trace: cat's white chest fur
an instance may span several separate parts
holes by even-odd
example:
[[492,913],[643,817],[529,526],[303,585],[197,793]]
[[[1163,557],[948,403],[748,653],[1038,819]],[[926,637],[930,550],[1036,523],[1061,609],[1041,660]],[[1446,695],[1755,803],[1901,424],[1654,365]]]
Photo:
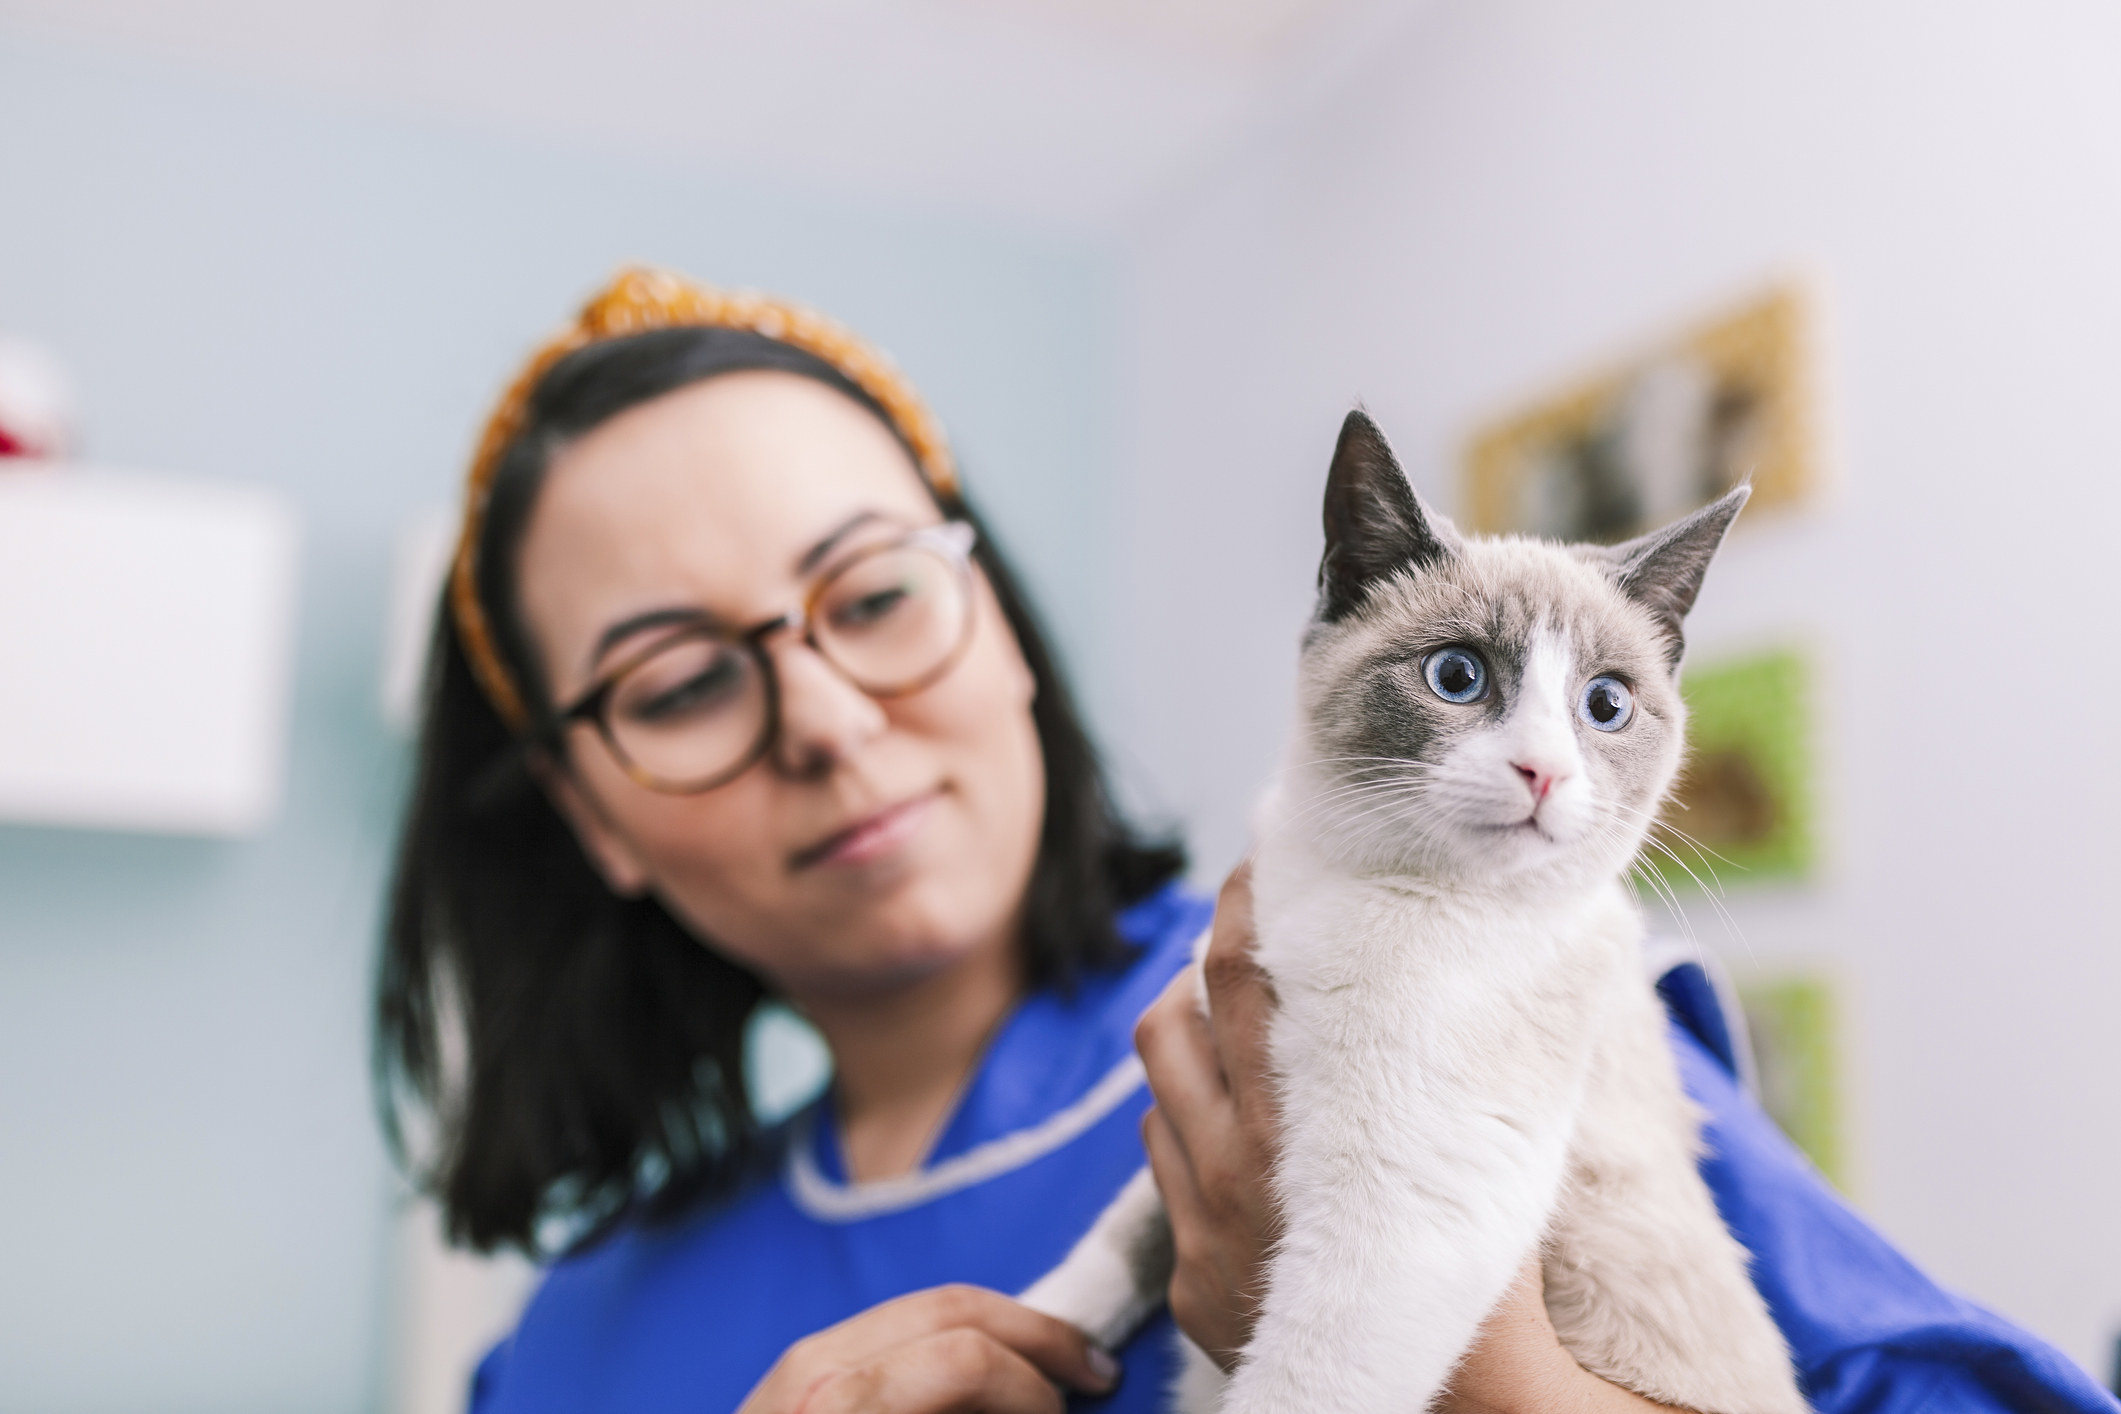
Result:
[[1221,1406],[1228,1410],[1420,1410],[1442,1386],[1477,1330],[1536,1249],[1561,1192],[1601,1023],[1634,970],[1640,923],[1616,884],[1534,908],[1403,879],[1350,877],[1293,841],[1271,832],[1254,864],[1257,957],[1280,997],[1270,1042],[1282,1100],[1282,1153],[1274,1183],[1288,1229],[1272,1264],[1261,1322]]
[[1282,1098],[1282,1151],[1274,1182],[1288,1229],[1272,1260],[1261,1315],[1237,1372],[1220,1391],[1196,1369],[1188,1407],[1237,1414],[1422,1410],[1431,1403],[1528,1260],[1542,1258],[1557,1332],[1585,1367],[1660,1400],[1731,1414],[1790,1414],[1802,1408],[1783,1347],[1694,1168],[1696,1121],[1669,1054],[1661,1010],[1640,967],[1640,915],[1617,882],[1524,904],[1403,879],[1349,877],[1294,841],[1270,835],[1253,866],[1258,958],[1280,997],[1270,1041]]
[[[1273,1182],[1284,1225],[1250,1343],[1231,1377],[1188,1345],[1173,1404],[1185,1414],[1411,1414],[1431,1407],[1509,1287],[1537,1259],[1558,1336],[1584,1368],[1662,1402],[1717,1414],[1798,1414],[1803,1408],[1783,1342],[1746,1274],[1746,1255],[1726,1231],[1696,1170],[1697,1116],[1680,1087],[1660,1005],[1640,964],[1640,914],[1617,882],[1548,897],[1537,905],[1441,889],[1411,878],[1354,877],[1271,829],[1253,864],[1255,955],[1279,996],[1269,1041],[1279,1088],[1282,1145]],[[1155,1295],[1130,1280],[1145,1223],[1162,1217],[1145,1172],[1028,1300],[1111,1340],[1125,1333]]]

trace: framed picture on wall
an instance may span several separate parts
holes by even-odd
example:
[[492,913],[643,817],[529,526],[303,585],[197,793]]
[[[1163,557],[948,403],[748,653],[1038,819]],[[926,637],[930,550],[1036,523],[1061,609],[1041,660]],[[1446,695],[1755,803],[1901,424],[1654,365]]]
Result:
[[1587,376],[1537,396],[1477,430],[1467,444],[1463,462],[1466,520],[1474,531],[1607,543],[1623,540],[1697,508],[1749,477],[1755,492],[1749,515],[1807,501],[1819,481],[1814,422],[1807,299],[1797,286],[1782,286],[1724,311]]
[[1662,849],[1653,849],[1644,862],[1676,890],[1705,886],[1718,889],[1806,879],[1812,873],[1818,850],[1813,803],[1812,676],[1805,653],[1786,646],[1754,654],[1687,663],[1680,686],[1688,708],[1687,757],[1660,817]]

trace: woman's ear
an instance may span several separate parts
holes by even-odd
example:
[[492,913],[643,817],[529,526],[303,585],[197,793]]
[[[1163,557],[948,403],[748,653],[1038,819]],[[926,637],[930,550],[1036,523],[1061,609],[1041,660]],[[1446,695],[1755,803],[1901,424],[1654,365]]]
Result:
[[638,898],[648,894],[652,876],[623,834],[612,825],[595,802],[570,772],[542,752],[533,756],[530,765],[532,775],[560,815],[570,825],[585,856],[610,890],[624,898]]

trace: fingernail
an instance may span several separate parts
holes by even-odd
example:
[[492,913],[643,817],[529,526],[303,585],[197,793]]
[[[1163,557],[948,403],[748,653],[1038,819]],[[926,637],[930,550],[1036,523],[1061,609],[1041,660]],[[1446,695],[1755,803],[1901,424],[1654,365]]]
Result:
[[1087,1364],[1101,1384],[1108,1388],[1117,1383],[1121,1374],[1121,1366],[1114,1356],[1099,1346],[1092,1344],[1087,1347]]

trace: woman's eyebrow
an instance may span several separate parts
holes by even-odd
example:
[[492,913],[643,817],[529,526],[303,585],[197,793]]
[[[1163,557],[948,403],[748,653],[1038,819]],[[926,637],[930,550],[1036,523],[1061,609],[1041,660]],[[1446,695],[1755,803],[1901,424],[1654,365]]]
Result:
[[852,532],[870,523],[885,519],[875,510],[862,510],[850,517],[805,551],[796,564],[796,573],[800,576],[808,575]]

